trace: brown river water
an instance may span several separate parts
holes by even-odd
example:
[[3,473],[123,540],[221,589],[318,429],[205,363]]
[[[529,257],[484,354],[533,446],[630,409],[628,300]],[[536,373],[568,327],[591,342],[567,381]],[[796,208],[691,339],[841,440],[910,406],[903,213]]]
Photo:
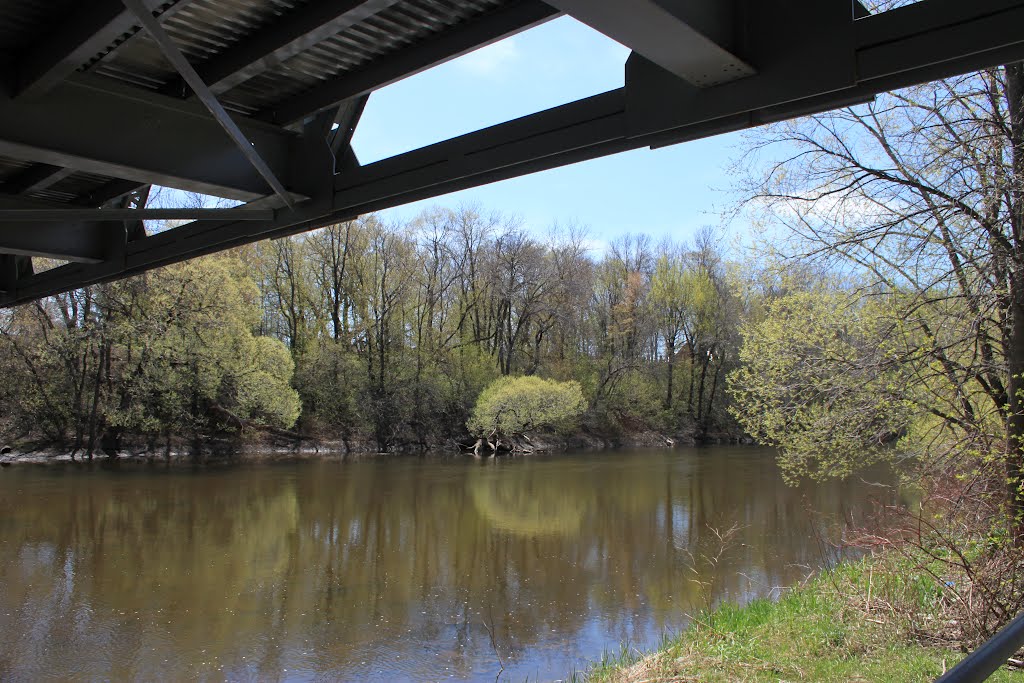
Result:
[[[623,644],[654,648],[662,635],[683,629],[692,613],[708,603],[773,595],[833,557],[813,529],[862,513],[873,501],[893,498],[885,475],[794,488],[784,485],[768,448],[720,447],[703,449],[625,450],[481,461],[466,457],[408,456],[195,469],[179,466],[11,467],[0,471],[0,681],[192,680],[297,681],[561,680]],[[724,552],[716,534],[739,525]]]

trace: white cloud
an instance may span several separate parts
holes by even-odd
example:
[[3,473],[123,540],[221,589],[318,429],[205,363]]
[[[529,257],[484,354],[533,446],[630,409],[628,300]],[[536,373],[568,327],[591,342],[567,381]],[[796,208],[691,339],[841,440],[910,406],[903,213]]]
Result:
[[469,53],[454,61],[453,64],[474,75],[481,76],[494,76],[511,64],[519,60],[521,55],[517,44],[514,38],[508,38]]

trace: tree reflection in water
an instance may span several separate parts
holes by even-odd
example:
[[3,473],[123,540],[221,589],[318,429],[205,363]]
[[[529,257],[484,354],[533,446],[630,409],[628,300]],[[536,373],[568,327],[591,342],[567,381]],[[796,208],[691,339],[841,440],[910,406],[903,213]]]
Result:
[[[836,520],[887,490],[856,481],[789,489],[781,483],[768,450],[719,448],[710,450],[628,451],[480,462],[453,458],[397,458],[247,467],[198,472],[139,467],[90,470],[9,468],[0,479],[0,617],[0,679],[277,679],[318,677],[349,680],[493,679],[499,667],[488,632],[491,628],[510,679],[557,677],[624,640],[652,642],[664,629],[678,629],[705,598],[742,600],[799,579],[822,560],[803,501]],[[723,528],[741,524],[735,544],[715,567],[699,562],[700,580],[715,593],[707,597],[691,571],[692,559],[715,546],[711,527]]]

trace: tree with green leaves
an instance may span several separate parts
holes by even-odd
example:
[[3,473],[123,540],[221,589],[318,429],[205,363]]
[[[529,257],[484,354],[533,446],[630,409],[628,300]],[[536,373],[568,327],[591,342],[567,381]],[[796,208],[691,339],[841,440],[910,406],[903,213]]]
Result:
[[920,413],[939,433],[917,449],[924,462],[951,462],[949,457],[928,457],[940,453],[985,454],[955,459],[985,469],[988,480],[1000,482],[1011,536],[1024,545],[1024,148],[1024,66],[1009,65],[879,96],[874,102],[772,126],[758,138],[753,150],[762,156],[778,149],[783,156],[753,176],[749,190],[772,224],[781,227],[785,252],[855,273],[862,278],[862,292],[893,297],[892,329],[906,331],[906,364],[915,369],[907,393],[933,394],[932,405]]
[[83,448],[89,458],[101,446],[111,454],[123,449],[125,436],[143,439],[151,447],[162,438],[169,451],[172,437],[189,437],[196,452],[210,434],[258,429],[289,429],[299,414],[299,398],[290,384],[293,370],[292,356],[279,340],[255,335],[261,309],[255,285],[242,262],[229,255],[219,255],[174,265],[137,278],[89,288],[18,310],[11,324],[2,331],[5,349],[14,352],[7,360],[20,375],[33,378],[18,402],[15,420],[26,435],[38,430],[52,445],[68,445],[72,453]]
[[[0,328],[0,367],[12,367],[29,389],[4,419],[4,433],[91,451],[100,443],[115,451],[141,440],[152,450],[189,438],[196,449],[241,427],[285,429],[296,411],[293,391],[302,407],[297,429],[312,438],[337,439],[353,448],[422,449],[463,440],[476,397],[498,376],[534,375],[578,383],[591,409],[586,419],[610,435],[616,430],[709,431],[726,420],[716,398],[724,369],[720,330],[731,329],[728,289],[716,247],[655,246],[645,237],[622,237],[606,255],[588,254],[586,234],[580,227],[553,228],[542,238],[525,229],[520,220],[472,207],[430,209],[407,223],[385,223],[372,214],[307,233],[242,247],[228,254],[50,298],[11,313]],[[666,315],[675,317],[676,331],[668,340]],[[672,258],[672,284],[661,257]]]
[[578,382],[560,382],[532,376],[512,377],[505,376],[494,381],[480,394],[467,425],[471,433],[479,437],[475,449],[477,455],[485,443],[494,453],[502,447],[502,439],[509,439],[509,449],[517,448],[511,439],[522,438],[529,442],[529,432],[547,428],[564,429],[572,426],[584,411],[586,404]]
[[836,287],[792,293],[769,302],[764,318],[744,325],[740,367],[729,376],[736,419],[761,443],[779,445],[782,470],[792,482],[803,477],[844,477],[859,469],[898,453],[890,444],[910,428],[915,408],[906,390],[913,374],[909,365],[900,362],[901,347],[891,325],[892,319],[885,299],[864,299]]

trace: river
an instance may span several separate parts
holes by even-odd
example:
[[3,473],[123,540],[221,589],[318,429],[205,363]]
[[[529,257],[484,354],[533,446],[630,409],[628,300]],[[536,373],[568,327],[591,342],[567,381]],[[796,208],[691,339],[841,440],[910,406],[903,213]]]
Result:
[[[433,681],[558,680],[624,643],[655,646],[661,634],[685,628],[688,613],[722,599],[744,601],[795,583],[832,556],[813,531],[893,496],[891,490],[865,478],[792,488],[784,485],[768,448],[721,447],[704,449],[624,450],[483,461],[451,456],[407,456],[201,468],[138,465],[13,467],[0,471],[0,680],[258,680]],[[725,549],[717,536],[738,525]]]

